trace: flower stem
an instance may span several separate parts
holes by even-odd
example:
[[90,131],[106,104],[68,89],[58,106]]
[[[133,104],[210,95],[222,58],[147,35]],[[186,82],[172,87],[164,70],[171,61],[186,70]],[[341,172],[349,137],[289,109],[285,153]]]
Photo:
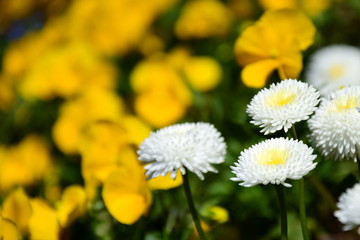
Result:
[[291,134],[292,138],[296,139],[297,140],[298,139],[295,127],[293,126],[295,125],[292,125],[291,130]]
[[187,200],[188,204],[193,220],[195,224],[196,229],[201,240],[206,240],[205,234],[201,226],[199,218],[195,208],[191,192],[187,173],[186,172],[183,176],[183,186]]
[[307,225],[306,209],[305,204],[304,185],[304,180],[302,177],[299,181],[299,200],[300,218],[301,223],[303,238],[305,240],[309,240],[309,233]]
[[281,226],[281,240],[286,240],[288,239],[287,232],[288,232],[287,227],[287,214],[285,196],[284,191],[284,187],[281,185],[274,185],[275,189],[278,199],[280,208]]
[[[302,177],[299,181],[299,208],[301,225],[303,238],[305,240],[309,240],[309,233],[307,225],[306,209],[305,204],[304,185],[304,180]],[[291,130],[291,134],[293,138],[297,140],[298,138],[294,125],[292,125]]]

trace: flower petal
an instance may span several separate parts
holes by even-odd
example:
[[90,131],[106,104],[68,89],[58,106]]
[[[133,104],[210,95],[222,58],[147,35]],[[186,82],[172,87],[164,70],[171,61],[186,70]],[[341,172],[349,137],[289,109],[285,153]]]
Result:
[[172,179],[170,176],[170,171],[167,175],[163,176],[159,176],[148,180],[149,187],[154,190],[165,190],[177,187],[181,185],[183,183],[182,176],[180,171],[178,171],[175,179]]
[[269,26],[280,36],[286,35],[290,35],[294,37],[299,45],[300,49],[303,50],[307,49],[314,41],[316,30],[310,19],[302,12],[298,10],[289,8],[287,9],[283,9],[268,11],[266,11],[259,21],[263,24]]
[[29,239],[44,240],[58,240],[59,236],[60,226],[57,217],[56,211],[48,206],[43,200],[39,199],[31,199],[31,205],[33,213],[29,221],[29,227],[31,238]]
[[279,66],[279,62],[275,60],[269,59],[265,60],[264,60],[253,63],[246,66],[244,68],[241,73],[241,78],[244,84],[249,87],[258,88],[264,87],[266,82],[267,78],[273,70]]
[[2,207],[2,216],[12,221],[16,224],[19,229],[19,231],[23,234],[27,232],[28,228],[28,222],[31,215],[31,210],[30,201],[29,199],[22,188],[19,188],[9,194],[5,200]]

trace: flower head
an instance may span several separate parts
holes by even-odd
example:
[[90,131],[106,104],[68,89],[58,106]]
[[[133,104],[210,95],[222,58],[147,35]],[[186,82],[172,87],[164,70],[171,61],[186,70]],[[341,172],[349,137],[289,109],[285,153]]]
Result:
[[[335,211],[334,215],[338,218],[338,220],[344,224],[343,229],[345,231],[350,230],[356,227],[356,226],[360,226],[360,183],[357,183],[356,185],[351,188],[346,190],[346,192],[341,195],[337,204],[338,209],[340,210]],[[358,228],[358,232],[360,235],[360,228]]]
[[200,123],[189,123],[177,124],[163,128],[151,134],[140,146],[140,150],[138,152],[139,160],[149,164],[145,166],[146,174],[150,179],[160,175],[165,176],[169,171],[172,178],[176,177],[177,169],[184,175],[187,169],[203,179],[203,174],[209,171],[213,172],[217,172],[215,168],[210,164],[216,164],[224,162],[226,151],[226,146],[223,138],[212,124],[198,122]]
[[300,179],[310,171],[315,168],[316,164],[313,161],[317,156],[312,154],[314,150],[298,140],[279,138],[274,138],[259,143],[241,152],[238,160],[235,164],[235,166],[231,166],[232,172],[237,176],[231,179],[231,180],[240,182],[239,185],[249,187],[259,184],[281,184],[287,187],[292,186],[284,181],[287,179]]
[[276,84],[272,84],[270,88],[261,90],[258,94],[254,96],[247,108],[247,113],[253,118],[252,123],[262,128],[261,132],[265,132],[265,134],[273,133],[284,128],[285,133],[295,123],[303,120],[307,120],[316,108],[319,102],[319,93],[311,86],[305,83],[293,79],[289,79]]
[[359,109],[360,105],[360,86],[352,86],[335,91],[327,98],[323,99],[319,108],[308,122],[311,133],[311,138],[315,145],[326,158],[343,159],[360,159],[360,113]]
[[322,95],[327,95],[342,86],[360,85],[360,70],[358,67],[360,64],[360,49],[351,46],[343,45],[333,45],[321,49],[314,53],[310,60],[310,63],[306,72],[306,80],[315,87],[318,88]]
[[305,50],[312,44],[316,30],[311,21],[304,13],[295,9],[280,9],[276,10],[266,11],[262,17],[254,24],[245,29],[235,43],[235,53],[238,63],[244,67],[241,74],[241,78],[244,84],[250,87],[259,88],[264,86],[269,75],[276,69],[277,69],[281,79],[292,78],[297,78],[302,69],[302,58],[301,51]]

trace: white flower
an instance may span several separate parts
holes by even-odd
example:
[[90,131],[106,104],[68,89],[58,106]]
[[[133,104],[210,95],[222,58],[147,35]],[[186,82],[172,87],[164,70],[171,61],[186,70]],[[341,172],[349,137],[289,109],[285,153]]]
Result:
[[259,184],[281,184],[287,187],[292,186],[288,183],[285,183],[286,179],[300,179],[310,171],[318,164],[313,162],[317,155],[312,155],[313,151],[314,150],[298,140],[279,138],[274,138],[263,141],[241,152],[238,160],[235,164],[235,166],[231,166],[232,172],[237,176],[231,179],[231,180],[240,182],[239,185],[249,187]]
[[307,120],[316,108],[319,102],[319,94],[316,89],[306,83],[291,79],[287,79],[277,84],[273,84],[267,89],[263,89],[257,94],[253,98],[247,108],[247,113],[253,118],[252,123],[261,127],[262,128],[261,132],[265,132],[265,134],[273,133],[284,128],[285,133],[295,123],[303,120]]
[[352,86],[334,92],[327,98],[323,100],[319,108],[308,122],[311,133],[311,139],[314,144],[326,158],[332,158],[336,160],[345,159],[354,159],[356,162],[356,158],[360,159],[360,114],[359,110],[360,104],[360,86]]
[[314,53],[310,59],[310,63],[306,72],[306,80],[320,91],[321,94],[325,96],[343,86],[360,85],[360,50],[355,47],[344,45],[332,45],[321,49]]
[[[346,192],[341,195],[337,204],[338,209],[340,210],[335,211],[334,215],[337,217],[340,222],[344,224],[343,229],[345,231],[351,230],[357,226],[360,226],[360,183],[356,183],[353,187],[346,190]],[[358,232],[360,235],[360,228],[358,228]]]
[[169,171],[171,177],[175,179],[178,169],[184,175],[186,171],[185,168],[197,174],[199,178],[204,179],[203,174],[209,171],[214,172],[218,171],[210,165],[224,162],[226,151],[226,146],[223,138],[213,125],[206,123],[185,123],[169,126],[152,133],[149,137],[143,141],[138,152],[140,160],[148,164],[143,168],[147,169],[146,174],[150,179],[160,175],[165,176]]

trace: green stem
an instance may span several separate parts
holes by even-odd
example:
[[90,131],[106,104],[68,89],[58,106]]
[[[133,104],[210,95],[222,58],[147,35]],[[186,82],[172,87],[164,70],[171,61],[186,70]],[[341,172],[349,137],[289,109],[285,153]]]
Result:
[[275,189],[278,199],[280,208],[281,226],[281,240],[286,240],[288,239],[287,235],[288,230],[287,229],[287,214],[285,196],[284,191],[284,187],[281,185],[274,185]]
[[206,240],[205,234],[201,226],[199,218],[195,208],[189,184],[188,176],[186,172],[183,176],[183,186],[187,200],[189,208],[199,236],[201,240]]
[[309,240],[309,233],[307,225],[306,209],[305,204],[304,185],[304,180],[302,177],[299,181],[299,200],[300,218],[301,223],[303,238],[305,240]]
[[[303,239],[305,240],[309,240],[309,231],[307,225],[306,209],[305,205],[304,186],[304,180],[302,177],[299,181],[299,204],[300,218],[302,230]],[[294,125],[292,125],[291,130],[291,134],[294,139],[298,139],[298,137]]]
[[[359,173],[360,174],[360,159],[358,157],[356,160],[357,162]],[[360,176],[360,175],[359,175],[359,176]]]
[[293,126],[295,125],[292,125],[290,135],[291,133],[292,138],[296,139],[297,140],[298,139],[295,127]]

